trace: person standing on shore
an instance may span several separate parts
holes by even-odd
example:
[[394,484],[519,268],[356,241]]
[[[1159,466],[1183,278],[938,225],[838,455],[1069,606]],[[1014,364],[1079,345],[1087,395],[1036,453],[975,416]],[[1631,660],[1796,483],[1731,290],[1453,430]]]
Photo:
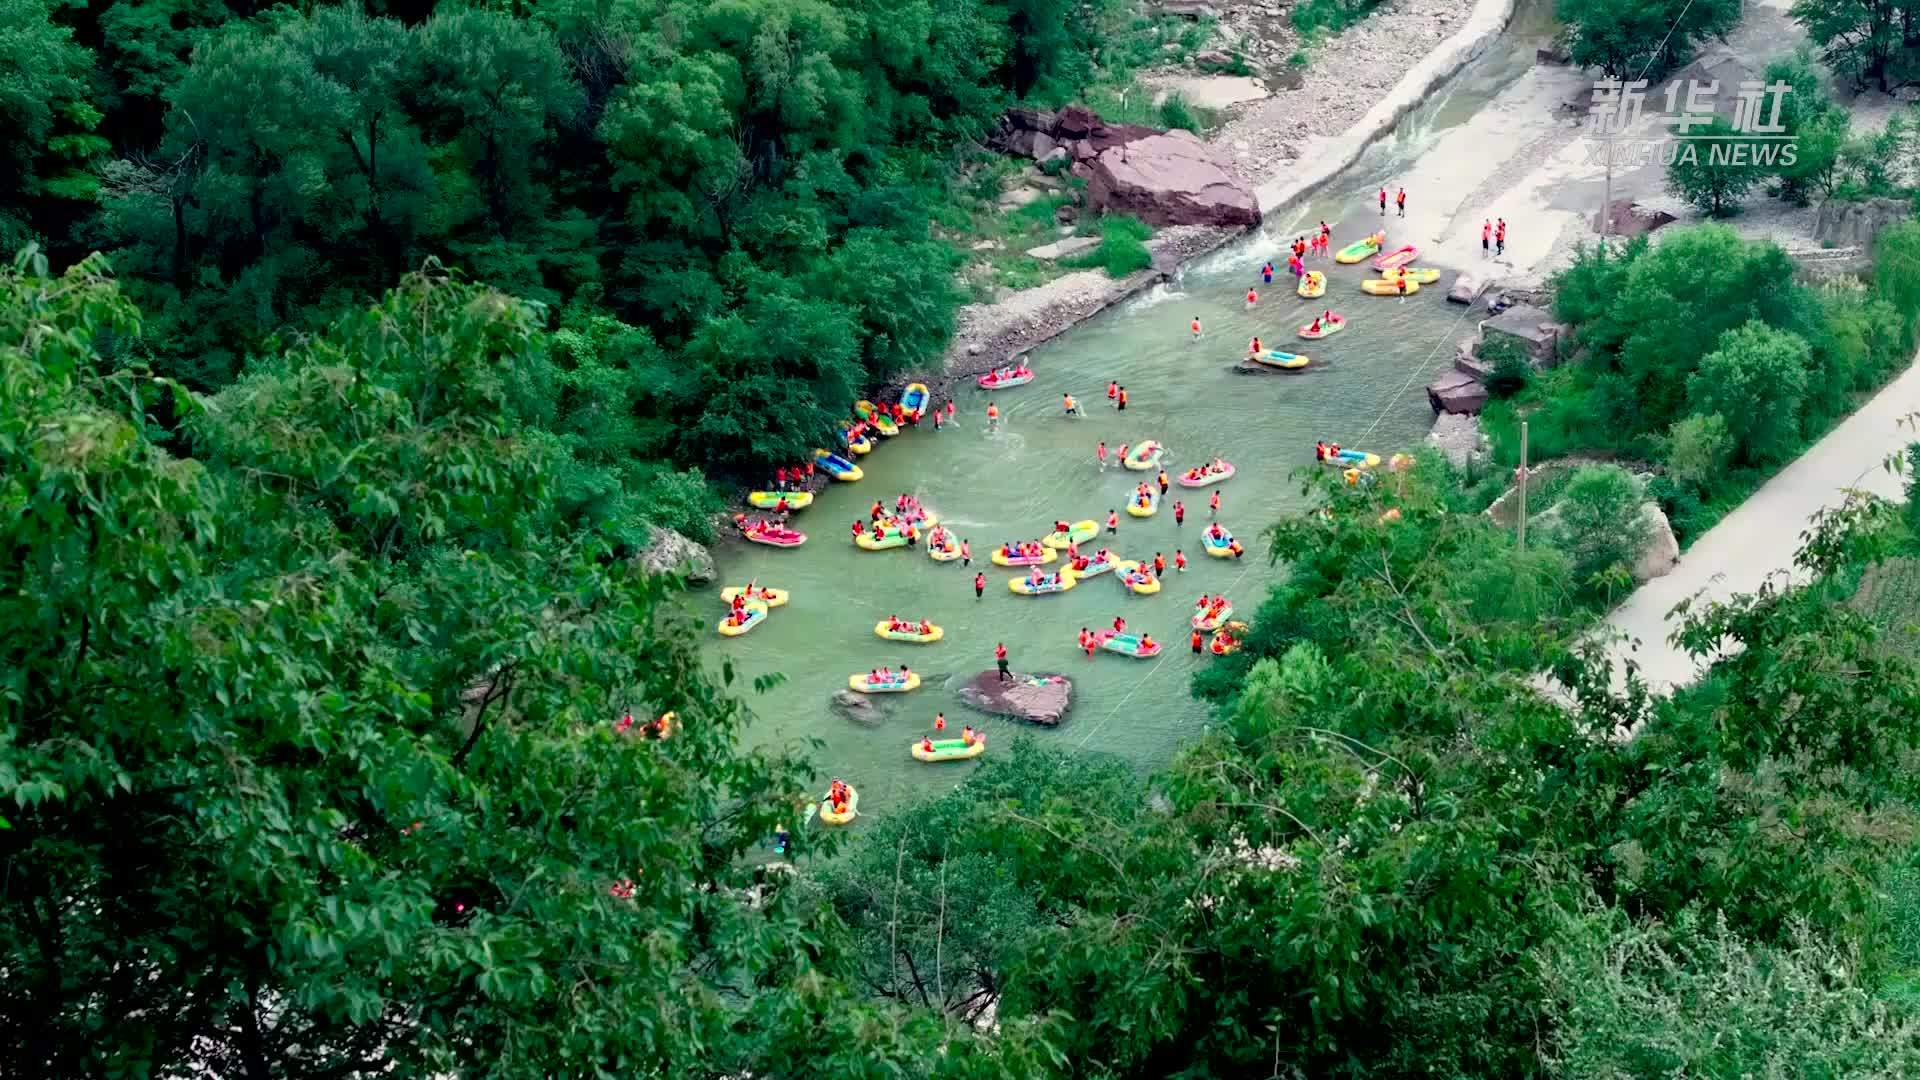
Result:
[[1496,256],[1503,254],[1506,239],[1507,227],[1503,217],[1498,220],[1496,231]]
[[1483,219],[1482,236],[1481,235],[1483,258],[1487,258],[1489,254],[1490,240],[1493,231],[1493,227],[1490,219]]
[[1378,196],[1379,212],[1380,216],[1384,216],[1387,200],[1387,192],[1383,185],[1379,191]]
[[1404,187],[1398,189],[1396,198],[1397,214],[1398,217],[1405,218],[1406,193]]

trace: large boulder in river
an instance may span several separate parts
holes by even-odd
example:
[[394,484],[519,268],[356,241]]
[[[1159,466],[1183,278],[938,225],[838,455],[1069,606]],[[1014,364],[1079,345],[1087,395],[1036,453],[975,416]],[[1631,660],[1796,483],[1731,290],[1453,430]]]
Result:
[[717,578],[717,572],[713,558],[705,547],[677,532],[655,526],[651,528],[649,544],[637,557],[643,569],[650,574],[681,573],[694,584],[709,584]]
[[1449,369],[1426,388],[1430,405],[1435,413],[1468,414],[1478,414],[1486,403],[1489,396],[1485,386],[1477,378],[1457,370]]
[[1054,726],[1060,723],[1071,706],[1073,686],[1065,676],[1048,673],[1032,674],[1010,673],[1010,681],[1002,681],[995,669],[980,673],[959,689],[958,696],[968,706],[992,716],[1017,718],[1045,726]]
[[865,726],[877,726],[887,718],[887,710],[870,696],[848,689],[841,689],[832,694],[831,704],[834,709],[850,720]]
[[1099,212],[1129,213],[1154,226],[1191,225],[1249,228],[1260,223],[1260,212],[1252,191],[1242,184],[1201,140],[1187,131],[1175,130],[1122,143],[1100,151],[1094,161],[1088,183],[1089,205]]

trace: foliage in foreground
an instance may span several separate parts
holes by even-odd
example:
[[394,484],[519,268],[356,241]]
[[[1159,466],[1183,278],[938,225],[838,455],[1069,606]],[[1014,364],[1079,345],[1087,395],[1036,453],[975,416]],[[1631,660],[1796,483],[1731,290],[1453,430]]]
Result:
[[[1216,703],[1217,727],[1148,781],[1026,747],[1024,760],[991,762],[953,794],[863,840],[834,888],[882,985],[909,986],[950,941],[947,997],[996,999],[1001,1022],[1059,1009],[1076,1021],[1059,1035],[1068,1076],[1526,1076],[1618,1064],[1629,1076],[1663,1061],[1743,1075],[1784,1060],[1829,1024],[1833,1041],[1808,1058],[1892,1074],[1919,1052],[1913,1011],[1860,996],[1885,954],[1879,881],[1913,844],[1919,790],[1905,765],[1920,740],[1920,678],[1909,657],[1885,656],[1870,625],[1815,586],[1766,591],[1692,613],[1686,644],[1700,653],[1725,636],[1746,648],[1699,689],[1660,701],[1632,682],[1616,697],[1605,664],[1576,646],[1582,625],[1566,559],[1549,550],[1516,555],[1504,533],[1479,515],[1449,513],[1430,473],[1414,472],[1358,489],[1319,487],[1314,509],[1276,525],[1270,540],[1294,560],[1255,617],[1247,648],[1199,675],[1197,688]],[[980,896],[990,944],[938,905]],[[1809,551],[1844,549],[1848,526],[1835,518]],[[1569,707],[1537,692],[1543,668],[1568,687]],[[1848,965],[1814,982],[1824,957]]]
[[[527,306],[490,290],[415,274],[380,304],[286,350],[220,395],[206,399],[139,369],[114,370],[95,349],[139,332],[139,315],[92,260],[56,279],[29,255],[0,275],[0,527],[12,558],[0,572],[0,644],[8,673],[0,708],[0,1056],[35,1076],[98,1076],[551,1075],[1003,1076],[1033,1073],[1045,1050],[1014,1023],[991,1045],[954,1037],[928,1018],[875,1011],[849,995],[831,919],[752,865],[777,825],[793,822],[811,775],[796,755],[739,749],[744,707],[708,681],[657,581],[587,534],[556,527],[553,441],[520,434],[513,418],[536,335]],[[614,727],[625,711],[677,715],[666,741]],[[179,416],[190,453],[156,443],[150,412]]]

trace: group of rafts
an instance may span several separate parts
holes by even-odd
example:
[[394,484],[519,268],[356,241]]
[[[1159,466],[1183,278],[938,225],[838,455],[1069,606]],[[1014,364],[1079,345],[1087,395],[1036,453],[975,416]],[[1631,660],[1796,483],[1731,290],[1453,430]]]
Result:
[[[1382,254],[1387,237],[1383,231],[1374,233],[1339,250],[1333,257],[1340,264],[1353,264],[1372,257],[1372,265],[1382,276],[1361,280],[1360,287],[1363,292],[1378,296],[1404,296],[1418,292],[1421,285],[1436,282],[1440,276],[1440,270],[1409,266],[1418,253],[1416,246],[1408,244]],[[1256,337],[1250,346],[1248,359],[1255,363],[1285,371],[1302,371],[1312,362],[1309,356],[1284,350],[1264,348]],[[1347,328],[1345,316],[1329,310],[1297,329],[1298,338],[1316,340],[1332,336]],[[1326,274],[1322,271],[1307,271],[1298,281],[1296,291],[1300,297],[1312,299],[1324,296],[1327,288]]]

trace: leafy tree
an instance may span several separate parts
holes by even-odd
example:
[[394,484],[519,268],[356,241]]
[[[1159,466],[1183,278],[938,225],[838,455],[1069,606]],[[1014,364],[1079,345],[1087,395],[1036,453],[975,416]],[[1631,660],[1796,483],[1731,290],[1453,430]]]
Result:
[[[0,952],[11,975],[0,998],[7,1058],[44,1075],[200,1072],[251,1077],[392,1069],[410,1072],[663,1068],[676,1073],[843,1074],[854,1060],[917,1075],[1032,1075],[1034,1046],[1016,1022],[996,1047],[927,1037],[924,1021],[797,1064],[793,1048],[888,1021],[847,996],[818,911],[752,867],[751,856],[804,799],[808,773],[795,757],[736,748],[744,709],[708,682],[660,580],[645,578],[593,539],[544,533],[550,448],[518,435],[508,406],[536,338],[530,309],[495,292],[416,275],[379,305],[291,348],[212,400],[130,369],[113,374],[92,349],[105,333],[136,333],[139,317],[92,260],[55,279],[26,257],[0,279],[0,378],[12,407],[0,414],[9,561],[0,633],[13,679],[0,724],[0,796],[8,804]],[[172,396],[197,456],[179,458],[153,442],[145,405]],[[625,711],[677,716],[665,741],[617,728]]]
[[1882,230],[1875,240],[1874,284],[1877,292],[1905,317],[1907,341],[1911,342],[1916,319],[1920,319],[1920,223],[1903,221],[1891,224]]
[[1794,449],[1799,439],[1802,404],[1806,394],[1810,350],[1804,339],[1755,322],[1724,334],[1717,349],[1702,359],[1698,370],[1688,379],[1688,397],[1695,413],[1723,416],[1738,459],[1751,464],[1780,460]]
[[1810,39],[1820,48],[1820,56],[1836,74],[1851,80],[1856,88],[1865,88],[1871,81],[1883,92],[1890,90],[1891,64],[1903,44],[1903,15],[1911,16],[1910,5],[1903,0],[1796,0],[1789,12],[1805,28]]
[[1667,440],[1666,461],[1668,475],[1676,482],[1684,485],[1705,496],[1709,496],[1730,464],[1734,446],[1725,418],[1717,414],[1691,415],[1673,424]]
[[1698,134],[1698,138],[1680,141],[1675,159],[1666,166],[1668,191],[1717,218],[1735,212],[1749,189],[1762,178],[1764,167],[1742,154],[1750,149],[1748,145],[1728,141],[1739,133],[1724,117],[1715,116]]
[[1692,43],[1703,37],[1723,34],[1738,22],[1742,9],[1735,0],[1709,0],[1690,4],[1682,0],[1557,0],[1555,14],[1568,28],[1570,51],[1574,63],[1584,67],[1597,67],[1611,79],[1630,81],[1661,75],[1684,63],[1692,52]]
[[[1633,475],[1619,466],[1597,465],[1576,469],[1549,513],[1553,516],[1550,532],[1554,545],[1568,554],[1575,579],[1586,583],[1629,574],[1650,538],[1651,528],[1641,508],[1646,498]],[[1595,591],[1605,591],[1611,585],[1601,584]]]
[[55,23],[50,5],[43,0],[0,0],[0,69],[9,73],[0,82],[0,156],[7,163],[0,167],[0,250],[12,251],[34,238],[33,212],[51,202],[92,200],[98,188],[86,166],[108,147],[93,131],[102,117],[87,93],[92,54],[74,42],[71,31]]

